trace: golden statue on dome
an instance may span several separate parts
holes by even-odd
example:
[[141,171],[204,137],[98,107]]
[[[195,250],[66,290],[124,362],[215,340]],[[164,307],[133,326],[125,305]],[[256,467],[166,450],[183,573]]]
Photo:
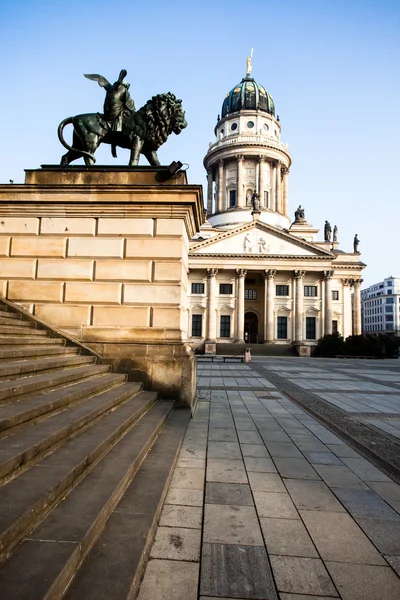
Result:
[[252,47],[250,55],[247,57],[246,66],[246,77],[250,77],[251,76],[252,66],[251,62],[253,54],[253,49]]

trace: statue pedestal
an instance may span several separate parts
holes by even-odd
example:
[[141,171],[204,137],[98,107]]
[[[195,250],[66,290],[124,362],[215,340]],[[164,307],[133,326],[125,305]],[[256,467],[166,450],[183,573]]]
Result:
[[187,342],[188,242],[203,222],[202,190],[200,185],[188,185],[185,173],[179,172],[169,179],[166,167],[70,167],[46,166],[41,169],[27,171],[25,185],[0,185],[0,293],[9,300],[23,305],[35,315],[67,332],[94,349],[118,370],[126,372],[131,380],[143,381],[146,389],[158,390],[163,397],[174,399],[181,405],[191,406],[195,396],[195,358]]

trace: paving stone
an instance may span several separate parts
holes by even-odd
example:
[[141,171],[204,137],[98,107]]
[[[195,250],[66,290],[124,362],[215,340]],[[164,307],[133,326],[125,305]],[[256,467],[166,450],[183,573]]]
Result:
[[189,458],[179,458],[177,462],[177,467],[188,468],[196,468],[205,469],[205,459]]
[[236,432],[234,428],[213,428],[209,430],[208,441],[218,441],[237,442],[237,436]]
[[201,529],[202,524],[202,507],[192,507],[166,504],[163,509],[160,519],[160,526],[176,527]]
[[207,600],[211,600],[210,596],[214,596],[219,600],[233,598],[237,600],[243,599],[264,600],[279,600],[277,595],[268,558],[264,547],[256,547],[236,545],[208,544],[203,544],[200,593],[206,596]]
[[345,513],[341,513],[314,511],[300,511],[300,514],[316,546],[321,557],[325,561],[327,560],[334,561],[367,564],[384,565],[385,564],[381,556],[349,515]]
[[390,567],[374,566],[333,562],[327,562],[326,566],[343,600],[398,600],[400,596],[400,580]]
[[345,488],[366,488],[366,486],[348,467],[342,466],[344,467],[329,465],[314,465],[315,469],[322,478],[330,487]]
[[256,427],[252,419],[250,418],[241,417],[237,417],[233,420],[235,420],[235,425],[237,430],[250,431],[256,431]]
[[197,489],[202,490],[204,487],[204,477],[205,473],[203,469],[187,468],[179,468],[177,467],[174,472],[171,482],[171,488],[188,489]]
[[364,518],[392,520],[400,520],[400,516],[382,500],[379,496],[369,489],[355,489],[335,488],[334,493],[344,505],[354,518]]
[[318,554],[306,529],[300,520],[290,519],[268,518],[261,518],[260,521],[268,553],[274,555],[281,555],[305,557],[318,557]]
[[[279,596],[280,600],[332,600],[332,596],[329,597],[325,596],[314,596],[293,594],[289,594],[281,593]],[[212,600],[210,599],[204,599],[207,600]],[[223,599],[218,599],[221,600],[225,600]]]
[[398,556],[386,556],[385,554],[385,558],[400,578],[400,555]]
[[298,510],[312,510],[336,512],[344,512],[346,511],[334,495],[329,489],[324,482],[320,481],[292,480],[285,480],[285,485],[289,492],[292,499]]
[[239,444],[236,442],[224,442],[210,441],[208,445],[208,449],[207,454],[208,458],[212,458],[241,459],[242,456]]
[[284,457],[303,458],[302,454],[294,444],[290,442],[273,442],[267,441],[266,446],[268,450],[272,457]]
[[279,591],[290,593],[318,595],[325,595],[337,597],[335,588],[321,560],[313,558],[305,558],[281,556],[270,556],[271,564],[277,587]]
[[391,479],[383,473],[377,468],[366,460],[362,458],[351,458],[343,457],[343,462],[361,479],[365,481],[378,482],[391,482]]
[[305,451],[304,451],[303,452],[308,461],[312,464],[338,465],[339,466],[344,464],[334,453],[330,452]]
[[205,459],[206,457],[206,447],[201,446],[201,447],[191,444],[187,444],[189,445],[183,445],[180,452],[180,458],[194,458]]
[[400,517],[398,521],[389,520],[365,518],[367,519],[357,518],[357,522],[365,533],[372,541],[381,553],[385,554],[400,555]]
[[300,518],[288,494],[283,493],[254,491],[253,495],[259,517],[275,518],[298,519]]
[[199,564],[181,561],[161,560],[151,560],[147,565],[145,573],[140,589],[138,600],[197,600],[197,594],[198,590],[197,583],[199,576]]
[[207,543],[228,544],[236,544],[252,546],[262,546],[264,545],[256,512],[254,507],[244,506],[209,504],[205,504],[204,513],[203,542]]
[[228,504],[239,506],[241,505],[246,506],[253,506],[253,499],[249,485],[245,484],[235,484],[211,482],[206,482],[206,503],[215,504],[230,505]]
[[241,460],[219,459],[209,459],[207,463],[207,473],[206,475],[207,481],[212,481],[230,483],[248,483],[248,481],[243,461]]
[[261,429],[260,427],[260,432],[262,439],[266,442],[291,442],[291,440],[289,436],[281,429],[277,431],[271,430]]
[[384,482],[368,482],[368,486],[374,490],[378,495],[388,503],[392,505],[392,503],[400,503],[400,486],[393,482],[388,483]]
[[166,504],[174,504],[190,506],[203,506],[203,491],[199,490],[170,488],[166,500]]
[[256,444],[240,444],[242,453],[244,457],[248,456],[249,457],[259,458],[266,457],[270,456],[265,446]]
[[359,458],[360,454],[346,444],[336,444],[332,445],[327,443],[326,448],[327,448],[333,452],[340,458],[346,458],[344,457],[353,458]]
[[200,557],[201,533],[201,529],[192,529],[165,527],[160,526],[157,530],[155,540],[150,553],[151,558],[165,559],[183,561],[198,561]]
[[305,459],[291,458],[283,458],[277,457],[273,459],[281,477],[291,479],[299,479],[320,480],[319,476],[313,468]]
[[266,458],[244,457],[245,466],[247,471],[250,472],[275,473],[277,472],[273,462],[270,458]]
[[250,485],[252,491],[262,491],[281,492],[285,493],[286,491],[285,487],[282,482],[281,477],[276,473],[270,473],[248,472],[248,476]]
[[238,430],[238,434],[239,440],[241,444],[256,444],[263,445],[263,443],[262,439],[257,431]]

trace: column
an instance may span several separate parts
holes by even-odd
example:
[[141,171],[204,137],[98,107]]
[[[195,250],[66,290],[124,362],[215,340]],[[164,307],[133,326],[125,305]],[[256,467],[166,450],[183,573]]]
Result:
[[260,198],[260,207],[265,207],[266,209],[266,203],[264,197],[264,184],[265,186],[264,179],[264,167],[265,159],[262,155],[258,157],[259,165],[259,185],[258,183],[259,191],[258,191]]
[[274,278],[276,274],[276,270],[265,270],[265,290],[264,331],[264,340],[267,342],[273,342],[274,338]]
[[207,179],[208,183],[207,190],[207,217],[211,216],[213,212],[212,208],[213,196],[213,172],[211,168],[207,170]]
[[303,340],[303,279],[305,275],[305,271],[294,271],[295,283],[295,343],[301,343]]
[[217,208],[217,212],[222,212],[223,208],[224,187],[223,166],[223,160],[221,159],[218,163],[218,187]]
[[353,329],[354,335],[361,335],[362,331],[361,314],[361,297],[360,290],[362,279],[354,280],[354,316]]
[[243,174],[244,158],[242,154],[237,157],[237,203],[238,207],[243,208],[245,203],[244,192],[244,179]]
[[270,180],[271,184],[270,197],[270,207],[271,211],[275,211],[276,209],[276,167],[272,162],[270,165]]
[[245,302],[245,296],[244,292],[245,288],[245,278],[248,270],[242,269],[236,269],[237,280],[237,330],[236,341],[240,343],[244,342],[244,324]]
[[324,327],[324,334],[328,335],[332,334],[332,319],[333,315],[332,306],[332,278],[335,271],[324,271],[324,288],[325,304]]
[[278,161],[276,168],[276,211],[280,213],[282,213],[282,186],[281,167],[281,163]]
[[351,292],[352,280],[346,278],[342,280],[343,289],[342,287],[342,309],[343,313],[342,322],[342,329],[341,333],[345,339],[352,334],[352,305]]
[[216,338],[216,311],[217,281],[216,277],[218,273],[218,269],[209,268],[211,269],[207,269],[208,286],[207,309],[208,307],[207,318],[207,333],[206,337],[208,342],[215,342]]
[[288,216],[288,179],[289,169],[285,168],[287,169],[284,169],[283,182],[283,203],[282,212],[284,215]]

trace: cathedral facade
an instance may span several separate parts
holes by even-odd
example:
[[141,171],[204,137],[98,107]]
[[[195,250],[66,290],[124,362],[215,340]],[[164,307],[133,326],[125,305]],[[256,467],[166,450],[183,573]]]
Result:
[[281,127],[271,95],[251,77],[251,65],[248,59],[246,77],[226,95],[215,129],[216,140],[210,146],[204,160],[208,180],[206,208],[207,220],[190,244],[189,257],[188,336],[194,347],[205,343],[261,343],[293,345],[303,348],[315,344],[319,337],[337,331],[345,337],[361,333],[360,287],[362,270],[365,266],[360,260],[357,239],[351,252],[340,251],[337,230],[326,221],[322,240],[318,239],[319,230],[308,224],[304,210],[300,205],[291,219],[289,213],[289,174],[292,161],[287,145],[281,139]]

